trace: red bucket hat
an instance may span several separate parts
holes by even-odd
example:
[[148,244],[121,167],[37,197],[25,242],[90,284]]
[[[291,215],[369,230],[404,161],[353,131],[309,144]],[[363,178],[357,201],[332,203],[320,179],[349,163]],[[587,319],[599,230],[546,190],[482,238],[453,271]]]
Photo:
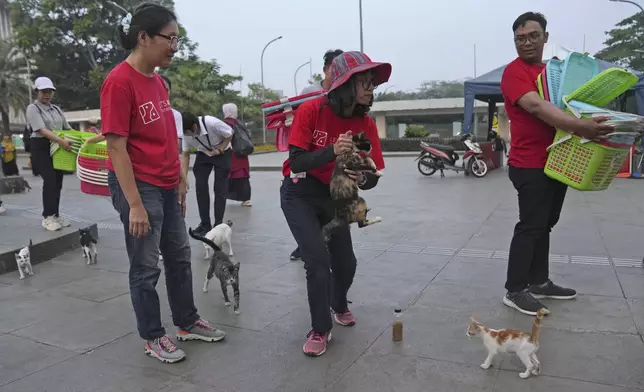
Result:
[[332,77],[332,84],[328,91],[332,91],[347,82],[352,75],[369,70],[373,70],[374,74],[374,86],[380,85],[388,81],[392,71],[392,66],[388,63],[373,62],[366,54],[356,51],[346,52],[336,57],[331,65],[330,70]]

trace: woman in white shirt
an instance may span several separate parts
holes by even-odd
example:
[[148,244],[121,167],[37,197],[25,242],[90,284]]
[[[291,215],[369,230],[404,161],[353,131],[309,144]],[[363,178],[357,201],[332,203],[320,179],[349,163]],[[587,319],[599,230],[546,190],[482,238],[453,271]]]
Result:
[[[195,187],[200,219],[200,223],[195,232],[199,235],[204,235],[215,226],[222,224],[225,211],[228,188],[228,179],[231,168],[231,147],[230,143],[233,133],[232,128],[224,122],[213,116],[204,116],[198,117],[191,113],[181,112],[183,133],[182,148],[182,169],[187,176],[191,153],[197,153],[193,167],[193,171],[195,178]],[[210,218],[210,201],[209,178],[213,169],[215,174],[214,191],[214,226]]]

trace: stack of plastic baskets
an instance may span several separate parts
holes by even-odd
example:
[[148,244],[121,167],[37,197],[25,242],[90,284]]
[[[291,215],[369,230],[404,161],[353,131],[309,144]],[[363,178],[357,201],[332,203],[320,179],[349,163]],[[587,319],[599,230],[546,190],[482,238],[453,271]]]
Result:
[[56,143],[51,143],[50,152],[52,159],[54,169],[67,172],[72,172],[76,171],[77,157],[80,150],[84,142],[91,137],[95,136],[94,133],[70,130],[64,131],[55,131],[54,133],[60,137],[71,142],[71,151],[68,151],[62,148]]
[[83,193],[94,195],[110,196],[107,180],[108,171],[107,168],[107,150],[105,141],[98,143],[90,144],[83,146],[78,155],[77,162],[77,176],[81,183],[80,188]]
[[[553,143],[550,147],[548,158],[544,171],[546,175],[575,189],[582,191],[600,191],[608,188],[619,169],[628,155],[631,145],[607,142],[592,142],[562,130],[557,130]],[[611,68],[589,79],[568,95],[561,96],[562,103],[576,101],[601,107],[606,105],[635,85],[638,80],[637,76],[627,71],[615,68]],[[562,85],[565,84],[566,89],[570,90],[570,80],[580,84],[580,79],[573,77],[567,78],[565,73],[561,75]],[[564,72],[576,72],[572,62],[569,67],[564,67]],[[588,69],[589,57],[583,63]],[[554,92],[550,89],[551,100]],[[587,68],[585,73],[589,75]]]

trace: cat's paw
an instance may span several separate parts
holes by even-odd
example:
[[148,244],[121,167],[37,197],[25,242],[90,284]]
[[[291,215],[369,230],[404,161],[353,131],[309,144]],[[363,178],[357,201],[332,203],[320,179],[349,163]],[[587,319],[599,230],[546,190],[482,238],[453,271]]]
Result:
[[29,272],[28,273],[29,276],[33,276],[34,274],[35,273],[31,271]]
[[205,288],[204,286],[203,291],[205,293],[207,293],[208,292],[208,288]]
[[520,378],[525,379],[527,379],[530,375],[531,374],[530,371],[526,371],[526,372],[519,373]]
[[234,255],[231,251],[231,253],[229,253],[229,257],[234,257]]
[[19,278],[20,280],[24,280],[26,278],[24,276],[20,276]]
[[486,370],[490,368],[491,364],[489,364],[485,362],[480,365],[481,368]]
[[531,371],[532,375],[538,376],[540,373],[540,369],[538,368],[536,368]]
[[240,311],[238,310],[234,310],[234,313],[237,315],[241,314],[240,313]]
[[372,225],[373,224],[377,223],[382,222],[382,218],[380,217],[375,217],[375,218],[371,220]]
[[231,302],[225,302],[225,306],[231,306],[232,305]]

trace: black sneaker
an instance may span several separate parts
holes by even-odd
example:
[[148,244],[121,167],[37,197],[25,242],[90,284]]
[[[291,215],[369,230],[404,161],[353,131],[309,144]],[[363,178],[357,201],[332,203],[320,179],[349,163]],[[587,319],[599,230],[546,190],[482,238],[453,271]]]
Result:
[[555,285],[552,281],[548,280],[545,284],[541,285],[532,285],[528,288],[533,297],[537,299],[551,299],[568,300],[573,299],[577,296],[577,292],[573,289],[565,288]]
[[209,224],[200,223],[198,227],[194,230],[194,233],[199,236],[204,237],[212,228],[213,227]]
[[550,313],[547,307],[542,304],[536,299],[531,294],[527,288],[523,290],[518,292],[513,293],[509,292],[505,295],[503,299],[503,303],[507,306],[517,310],[522,313],[527,315],[536,316],[537,312],[543,308],[545,311],[545,315]]
[[296,260],[300,260],[301,258],[300,250],[298,246],[291,254],[290,256],[290,260],[294,261]]

